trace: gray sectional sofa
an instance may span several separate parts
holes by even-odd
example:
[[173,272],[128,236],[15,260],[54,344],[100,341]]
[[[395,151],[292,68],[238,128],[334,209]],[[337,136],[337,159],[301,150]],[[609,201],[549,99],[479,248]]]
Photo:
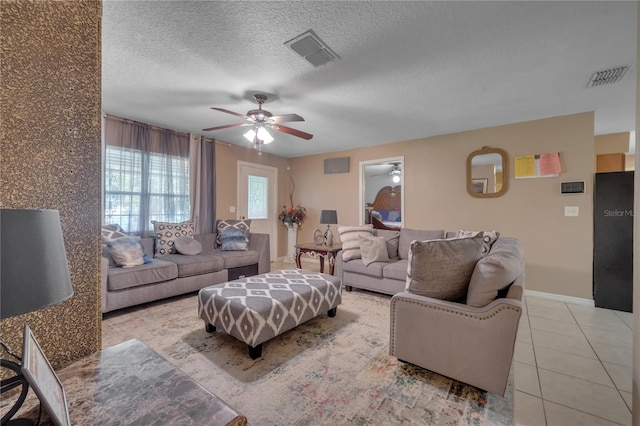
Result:
[[[103,249],[101,276],[102,290],[102,313],[195,291],[208,286],[236,279],[240,277],[265,273],[270,270],[269,234],[249,233],[248,251],[223,251],[216,247],[216,233],[211,233],[193,236],[202,246],[201,254],[193,255],[171,254],[153,258],[150,263],[127,268],[117,267],[110,257],[107,248]],[[141,238],[145,253],[150,254],[155,252],[155,238]]]

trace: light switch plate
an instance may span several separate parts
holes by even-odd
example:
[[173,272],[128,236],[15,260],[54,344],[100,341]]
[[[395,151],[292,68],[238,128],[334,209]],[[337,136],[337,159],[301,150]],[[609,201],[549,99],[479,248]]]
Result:
[[229,212],[231,213],[235,213],[236,211],[236,207],[234,206],[230,206],[229,208]]
[[564,215],[566,216],[570,216],[575,217],[579,216],[579,207],[577,206],[565,206],[564,209]]

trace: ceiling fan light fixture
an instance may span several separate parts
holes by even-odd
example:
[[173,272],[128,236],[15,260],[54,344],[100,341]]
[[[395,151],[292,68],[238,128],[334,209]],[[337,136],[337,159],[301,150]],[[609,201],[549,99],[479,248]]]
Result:
[[252,128],[244,134],[244,137],[252,143],[256,143],[258,141],[262,144],[267,144],[273,142],[274,138],[270,134],[263,126],[259,126],[257,131],[253,128]]
[[258,139],[263,141],[264,145],[265,144],[271,143],[274,139],[266,129],[265,127],[261,126],[258,129],[257,133],[257,137]]
[[392,181],[395,183],[399,183],[401,179],[400,178],[399,174],[394,174],[392,177]]

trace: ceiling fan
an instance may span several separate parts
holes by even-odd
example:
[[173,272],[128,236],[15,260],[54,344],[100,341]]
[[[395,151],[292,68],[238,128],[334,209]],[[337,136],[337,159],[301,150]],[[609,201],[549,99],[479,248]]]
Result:
[[271,112],[262,109],[262,105],[267,101],[267,96],[263,94],[255,94],[254,97],[258,105],[258,109],[253,109],[249,111],[245,115],[221,108],[211,107],[212,109],[227,113],[242,118],[250,123],[238,123],[219,126],[203,129],[203,131],[213,131],[236,127],[244,127],[251,126],[250,130],[243,135],[257,147],[272,142],[273,138],[266,129],[271,129],[308,140],[314,135],[289,127],[279,124],[285,122],[304,121],[304,118],[296,114],[273,115]]
[[393,163],[389,163],[385,164],[388,166],[392,166],[389,170],[382,173],[378,173],[371,176],[379,176],[388,175],[392,177],[392,181],[395,183],[399,183],[401,179],[400,177],[402,173],[402,168],[401,170],[400,162],[391,162]]

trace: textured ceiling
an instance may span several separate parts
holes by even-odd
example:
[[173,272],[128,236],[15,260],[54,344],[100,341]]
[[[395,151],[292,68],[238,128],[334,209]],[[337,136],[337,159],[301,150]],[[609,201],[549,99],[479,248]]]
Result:
[[[203,133],[202,128],[242,122],[239,118],[209,108],[215,106],[244,114],[255,107],[253,93],[267,93],[271,99],[263,106],[274,114],[298,113],[307,121],[286,124],[315,136],[308,141],[274,131],[275,140],[263,150],[286,157],[328,152],[595,110],[595,134],[629,131],[635,127],[636,2],[545,2],[425,1],[411,2],[301,1],[287,2],[197,1],[107,1],[103,2],[103,45],[102,100],[105,113],[248,146],[242,135],[246,127]],[[311,28],[341,57],[335,62],[315,68],[282,44]],[[595,88],[585,88],[592,72],[626,64],[635,65],[621,82]]]

